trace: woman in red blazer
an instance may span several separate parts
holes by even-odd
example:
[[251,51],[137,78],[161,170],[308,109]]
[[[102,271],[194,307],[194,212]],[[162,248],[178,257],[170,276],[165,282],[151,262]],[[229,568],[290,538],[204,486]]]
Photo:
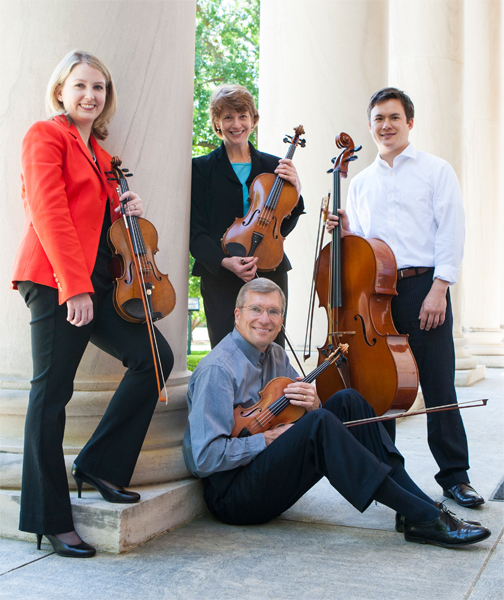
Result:
[[[111,158],[96,142],[107,137],[107,125],[115,111],[116,101],[115,89],[108,68],[94,56],[79,50],[68,54],[56,68],[49,82],[46,101],[51,117],[49,121],[35,123],[25,136],[22,147],[22,196],[26,218],[22,239],[15,261],[12,279],[14,288],[19,290],[30,310],[33,365],[34,371],[26,420],[21,503],[20,530],[36,533],[39,549],[42,535],[46,535],[57,554],[75,557],[93,557],[95,549],[81,540],[74,529],[62,446],[66,405],[72,396],[75,373],[89,341],[120,360],[128,369],[94,434],[76,459],[72,472],[81,495],[82,481],[92,485],[110,502],[129,503],[140,501],[139,494],[122,489],[129,483],[157,401],[157,387],[147,328],[143,325],[126,322],[116,313],[112,302],[113,281],[108,269],[112,257],[107,242],[107,229],[119,216],[119,200],[127,199],[127,211],[136,216],[142,215],[142,201],[136,193],[128,192],[118,199],[114,184],[106,180]],[[173,366],[173,355],[167,341],[156,331],[164,374],[167,378]]]

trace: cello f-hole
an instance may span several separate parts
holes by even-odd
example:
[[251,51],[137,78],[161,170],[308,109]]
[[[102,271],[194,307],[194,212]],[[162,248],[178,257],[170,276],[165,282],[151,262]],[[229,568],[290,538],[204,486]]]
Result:
[[354,316],[354,321],[360,320],[363,332],[364,341],[368,346],[372,347],[377,343],[377,339],[373,337],[372,343],[370,343],[367,337],[366,327],[365,324],[364,320],[361,315],[358,314]]

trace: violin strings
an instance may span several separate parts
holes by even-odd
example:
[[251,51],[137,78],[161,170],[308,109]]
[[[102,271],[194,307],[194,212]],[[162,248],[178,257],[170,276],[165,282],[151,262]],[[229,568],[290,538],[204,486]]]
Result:
[[[251,432],[255,429],[262,429],[272,417],[276,416],[286,408],[290,404],[290,400],[284,395],[283,395],[275,401],[262,413],[258,417],[254,417],[254,421],[248,428]],[[311,383],[331,364],[338,359],[341,352],[340,352],[330,360],[326,360],[322,363],[301,381],[303,382]]]
[[[133,216],[128,207],[128,214],[130,225],[130,234],[132,237],[136,258],[138,275],[141,281],[141,286],[144,291],[146,315],[146,323],[152,334],[152,338],[155,349],[155,361],[157,358],[157,363],[161,376],[163,384],[163,388],[165,395],[165,401],[167,404],[168,396],[165,378],[160,358],[159,348],[157,342],[151,308],[146,296],[146,291],[144,273],[144,264],[146,272],[151,269],[147,267],[146,251],[137,217]],[[139,257],[140,247],[142,251]],[[123,189],[123,193],[128,190]]]
[[[259,215],[258,220],[261,227],[265,230],[271,219],[281,194],[285,181],[282,177],[277,176],[273,185],[270,191],[270,193]],[[292,159],[298,142],[297,136],[296,135],[287,153],[286,158]],[[261,220],[263,219],[269,222],[265,225]]]

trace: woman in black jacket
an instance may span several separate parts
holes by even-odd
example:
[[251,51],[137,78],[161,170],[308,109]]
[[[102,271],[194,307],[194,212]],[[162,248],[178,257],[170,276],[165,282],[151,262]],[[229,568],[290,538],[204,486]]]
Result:
[[[194,158],[192,164],[192,177],[190,251],[195,259],[193,275],[201,277],[201,288],[211,346],[215,347],[234,327],[234,311],[236,298],[242,285],[256,276],[257,257],[229,257],[222,251],[221,238],[237,217],[243,217],[248,211],[248,189],[255,177],[263,173],[274,173],[294,185],[299,195],[299,200],[289,217],[285,218],[281,226],[281,234],[285,236],[292,231],[304,209],[299,178],[291,160],[260,152],[247,140],[260,119],[252,96],[244,87],[237,85],[224,85],[215,90],[210,101],[210,116],[214,131],[223,141],[220,147],[205,156]],[[286,254],[275,271],[259,273],[261,277],[266,277],[279,285],[287,296],[287,271],[292,268]],[[283,346],[283,337],[280,333],[276,341]]]

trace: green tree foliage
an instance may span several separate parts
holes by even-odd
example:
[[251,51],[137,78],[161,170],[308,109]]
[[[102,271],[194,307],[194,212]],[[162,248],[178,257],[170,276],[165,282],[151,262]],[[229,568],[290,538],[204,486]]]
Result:
[[[257,102],[258,95],[259,41],[259,16],[260,0],[197,0],[194,93],[193,136],[193,157],[206,154],[220,145],[220,139],[213,133],[208,114],[209,98],[216,87],[225,83],[235,83],[245,86]],[[193,314],[192,329],[205,321],[199,278],[190,276],[194,260],[191,255],[189,267],[189,297],[200,297],[200,311]],[[255,143],[255,133],[250,140]]]
[[220,140],[212,130],[208,114],[209,101],[211,94],[216,87],[225,83],[236,83],[245,86],[257,102],[258,94],[259,44],[259,0],[197,0],[197,13],[195,59],[193,138],[193,157],[205,154],[220,145]]

